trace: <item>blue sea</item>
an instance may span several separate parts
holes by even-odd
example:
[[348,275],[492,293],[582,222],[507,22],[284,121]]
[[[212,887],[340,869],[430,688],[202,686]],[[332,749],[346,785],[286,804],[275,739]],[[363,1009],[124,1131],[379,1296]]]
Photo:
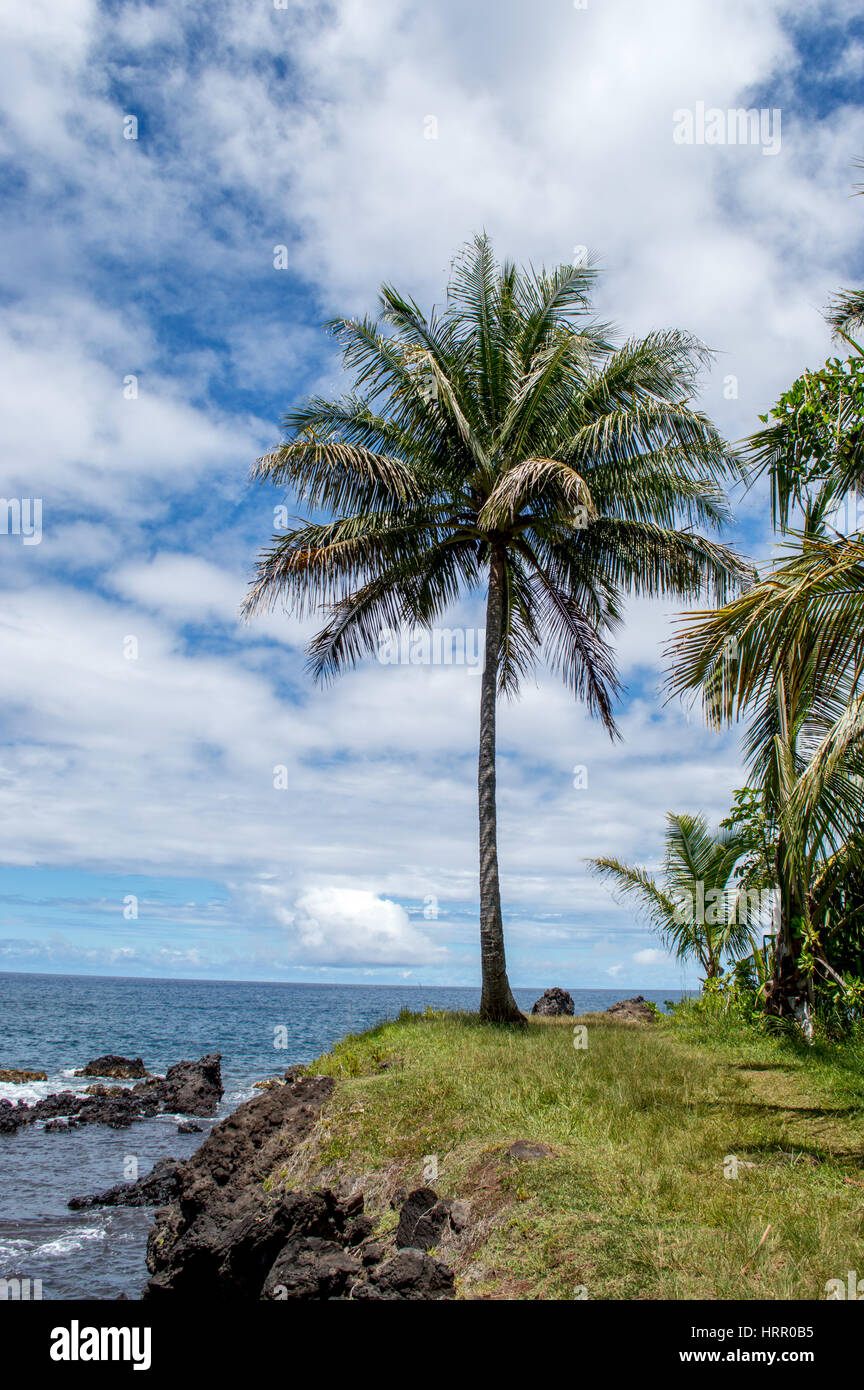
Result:
[[[358,1032],[407,1009],[476,1009],[480,992],[474,989],[402,986],[396,987],[138,979],[0,973],[0,1067],[46,1071],[48,1081],[29,1085],[0,1085],[0,1098],[35,1100],[58,1090],[81,1090],[89,1083],[72,1075],[92,1058],[109,1053],[142,1058],[150,1072],[160,1073],[177,1061],[220,1051],[226,1096],[215,1121],[200,1120],[203,1134],[178,1135],[178,1117],[160,1116],[119,1131],[96,1125],[65,1133],[46,1133],[40,1124],[0,1137],[0,1277],[40,1280],[44,1299],[138,1299],[146,1279],[145,1254],[153,1210],[116,1208],[70,1213],[68,1198],[100,1192],[136,1174],[143,1177],[162,1156],[188,1157],[203,1140],[210,1126],[253,1093],[254,1081],[281,1073],[289,1064],[313,1060],[348,1032]],[[571,989],[577,1013],[600,1010],[635,991]],[[541,990],[514,990],[519,1006],[529,1009]],[[664,999],[680,999],[680,991],[642,992],[662,1007]]]

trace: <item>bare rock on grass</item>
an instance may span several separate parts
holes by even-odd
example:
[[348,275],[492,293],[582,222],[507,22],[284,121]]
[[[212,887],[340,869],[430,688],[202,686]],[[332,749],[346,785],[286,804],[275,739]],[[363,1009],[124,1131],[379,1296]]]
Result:
[[568,991],[555,987],[547,990],[534,1004],[531,1011],[533,1015],[548,1017],[561,1016],[573,1016],[575,1012],[574,1000]]
[[525,1140],[518,1140],[506,1150],[507,1156],[518,1162],[533,1161],[552,1156],[554,1150],[544,1143],[537,1143]]
[[439,1200],[437,1193],[432,1188],[422,1187],[410,1192],[402,1205],[396,1235],[397,1248],[414,1248],[426,1250],[437,1244],[443,1231],[449,1222],[449,1207]]
[[455,1232],[459,1233],[466,1229],[470,1221],[470,1205],[465,1199],[457,1199],[451,1202],[449,1215],[451,1226]]
[[427,1251],[438,1244],[446,1231],[451,1230],[458,1232],[464,1229],[468,1222],[469,1212],[468,1203],[460,1199],[439,1198],[432,1188],[417,1188],[409,1193],[402,1205],[396,1235],[396,1247],[402,1249],[416,1249]]
[[620,1021],[629,1022],[653,1022],[656,1018],[655,1011],[648,1005],[643,996],[639,995],[629,999],[618,1002],[610,1006],[605,1012]]

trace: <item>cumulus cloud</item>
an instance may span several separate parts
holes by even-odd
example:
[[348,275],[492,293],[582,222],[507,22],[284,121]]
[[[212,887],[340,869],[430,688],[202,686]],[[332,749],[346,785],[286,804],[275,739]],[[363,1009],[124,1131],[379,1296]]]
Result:
[[440,964],[447,952],[413,926],[405,910],[397,903],[363,890],[323,886],[309,889],[298,898],[293,909],[277,908],[277,916],[294,938],[296,950],[291,954],[299,960],[327,966],[376,965],[398,966]]
[[205,469],[212,487],[239,459],[252,459],[262,437],[247,419],[201,410],[183,396],[183,383],[160,372],[141,373],[150,346],[103,312],[76,303],[71,314],[58,304],[50,317],[30,309],[8,313],[0,338],[0,410],[3,420],[5,490],[44,498],[48,509],[75,508],[82,517],[131,515],[137,512],[164,514],[170,496],[190,490]]
[[657,966],[667,964],[670,958],[664,951],[650,948],[638,951],[633,956],[634,963],[644,966]]
[[112,574],[112,583],[120,593],[144,607],[157,612],[200,622],[214,616],[230,624],[239,623],[239,609],[245,594],[244,577],[224,570],[199,556],[163,552],[151,560],[122,566]]

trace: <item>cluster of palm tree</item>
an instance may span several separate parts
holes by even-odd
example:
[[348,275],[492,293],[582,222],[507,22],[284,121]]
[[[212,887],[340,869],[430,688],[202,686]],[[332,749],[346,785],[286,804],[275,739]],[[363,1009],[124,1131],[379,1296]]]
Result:
[[761,793],[765,810],[776,825],[775,873],[779,891],[779,918],[768,1007],[772,1012],[806,1018],[813,996],[812,954],[825,974],[838,976],[828,957],[829,901],[859,856],[858,834],[864,785],[864,694],[861,689],[864,624],[864,545],[858,537],[827,539],[801,535],[800,552],[778,563],[749,590],[718,611],[691,618],[676,642],[675,691],[700,691],[707,719],[716,727],[743,715],[749,721],[744,743],[750,764],[750,781]]
[[807,372],[787,391],[748,446],[750,478],[769,480],[775,525],[782,539],[778,556],[754,585],[718,610],[689,617],[673,646],[675,665],[670,688],[680,694],[699,692],[708,721],[716,728],[740,716],[748,720],[745,742],[751,781],[761,796],[763,813],[776,829],[774,875],[779,891],[779,914],[771,980],[765,994],[768,1012],[802,1019],[809,1032],[815,988],[826,979],[848,993],[854,988],[844,967],[861,977],[863,914],[861,813],[864,795],[864,547],[860,532],[839,521],[852,496],[857,526],[859,491],[864,485],[864,352],[851,334],[864,322],[864,290],[839,294],[826,316],[835,334],[853,350],[846,359],[832,358],[820,372]]
[[[670,693],[700,698],[708,723],[717,729],[742,717],[746,722],[744,749],[749,765],[749,816],[739,805],[714,838],[701,818],[670,816],[663,884],[611,858],[592,861],[592,867],[639,900],[667,945],[683,958],[696,958],[708,980],[758,946],[752,935],[758,920],[736,905],[747,884],[776,892],[770,972],[761,991],[767,1013],[798,1019],[812,1037],[814,998],[826,982],[860,1005],[864,994],[864,841],[860,817],[864,796],[864,547],[859,530],[860,489],[864,488],[864,352],[853,335],[864,323],[864,290],[841,291],[825,314],[836,338],[852,349],[847,358],[831,358],[820,371],[805,372],[781,398],[741,453],[750,486],[767,479],[779,545],[776,560],[724,605],[686,616],[671,649]],[[691,894],[696,885],[726,888],[727,918],[708,924],[700,914],[674,915],[672,889],[688,882]],[[731,893],[718,877],[734,877],[737,891]],[[761,828],[754,856],[754,812]],[[848,526],[850,497],[855,502],[854,523]]]

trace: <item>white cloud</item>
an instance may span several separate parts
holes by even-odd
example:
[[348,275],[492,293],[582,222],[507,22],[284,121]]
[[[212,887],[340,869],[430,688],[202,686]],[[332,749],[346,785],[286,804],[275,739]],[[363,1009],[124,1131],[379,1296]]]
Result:
[[216,616],[228,624],[239,623],[239,609],[245,595],[247,583],[241,575],[233,574],[195,555],[162,552],[151,560],[121,567],[112,574],[112,583],[120,593],[151,611],[200,622],[211,616]]
[[[162,551],[151,558],[122,565],[110,572],[108,579],[111,588],[135,605],[169,623],[202,625],[216,621],[230,635],[247,643],[275,642],[294,648],[303,648],[321,625],[314,616],[300,621],[280,611],[258,615],[247,623],[241,620],[240,610],[252,576],[251,561],[245,573],[226,564],[219,565],[191,553]],[[261,659],[266,665],[271,657],[268,646],[262,651]]]
[[635,964],[646,966],[655,966],[668,964],[670,959],[668,955],[663,951],[655,949],[644,949],[635,953],[632,958]]
[[7,314],[0,338],[0,414],[3,420],[4,486],[8,492],[44,497],[46,510],[73,506],[86,518],[119,512],[129,516],[163,507],[172,493],[192,490],[205,468],[211,488],[257,455],[261,439],[250,421],[202,411],[183,398],[183,383],[146,369],[153,344],[132,336],[132,327],[94,309],[96,323],[86,323],[88,306],[58,305],[50,316],[20,309]]
[[323,886],[309,889],[298,898],[293,910],[277,908],[277,917],[291,934],[296,945],[291,958],[319,965],[337,966],[374,965],[401,966],[441,963],[447,954],[444,948],[435,945],[411,923],[406,912],[400,905],[367,891]]

